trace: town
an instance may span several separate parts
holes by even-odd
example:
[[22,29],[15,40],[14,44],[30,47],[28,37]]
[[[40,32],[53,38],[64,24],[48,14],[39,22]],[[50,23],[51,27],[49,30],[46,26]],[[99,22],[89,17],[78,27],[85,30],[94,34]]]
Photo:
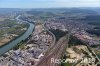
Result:
[[[98,22],[99,18],[94,18],[94,14],[95,12],[95,16],[100,17],[100,13],[98,16],[95,11],[89,10],[92,13],[88,13],[88,10],[86,9],[69,9],[71,13],[69,15],[69,11],[66,9],[61,8],[63,9],[52,9],[48,10],[44,9],[34,10],[36,9],[25,10],[15,9],[13,12],[9,13],[11,12],[6,13],[8,14],[7,16],[4,14],[0,15],[0,34],[0,66],[68,66],[74,66],[72,65],[78,66],[82,66],[86,65],[91,66],[99,66],[100,64],[100,32],[99,34],[100,28],[100,23],[96,24],[90,20],[93,19]],[[50,62],[51,58],[59,59],[63,58],[70,61],[67,62],[68,63],[60,63],[62,64],[52,63]],[[90,62],[86,59],[93,59],[94,62]],[[71,61],[75,61],[73,60],[77,59],[76,63],[72,62]],[[5,51],[3,52],[1,52],[1,51]],[[84,58],[85,62],[83,60]],[[10,18],[9,16],[10,14]]]

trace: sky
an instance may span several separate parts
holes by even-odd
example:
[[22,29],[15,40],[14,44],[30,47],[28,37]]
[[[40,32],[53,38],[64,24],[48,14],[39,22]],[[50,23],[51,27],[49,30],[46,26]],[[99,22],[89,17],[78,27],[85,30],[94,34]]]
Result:
[[0,0],[0,8],[55,8],[68,7],[100,7],[100,0]]

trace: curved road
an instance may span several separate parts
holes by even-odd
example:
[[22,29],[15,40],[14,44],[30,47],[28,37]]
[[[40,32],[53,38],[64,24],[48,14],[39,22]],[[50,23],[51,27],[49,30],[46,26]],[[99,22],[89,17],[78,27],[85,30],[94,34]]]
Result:
[[[65,50],[68,43],[67,38],[68,40],[67,36],[68,37],[67,35],[63,37],[56,43],[54,41],[55,44],[48,49],[46,54],[44,56],[36,65],[37,66],[56,66],[60,65],[56,63],[52,63],[51,60],[52,58],[57,59],[61,59],[62,55],[63,55]],[[47,30],[49,31],[48,28]],[[52,33],[51,31],[50,33]],[[54,34],[53,35],[54,37]]]

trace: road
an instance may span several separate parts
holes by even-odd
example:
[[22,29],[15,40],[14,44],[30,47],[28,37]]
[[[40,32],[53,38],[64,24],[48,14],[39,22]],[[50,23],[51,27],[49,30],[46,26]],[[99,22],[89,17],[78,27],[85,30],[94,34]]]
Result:
[[36,66],[58,66],[60,64],[56,63],[52,63],[51,60],[52,58],[56,59],[60,59],[64,53],[67,45],[68,44],[67,37],[68,36],[65,36],[61,38],[54,46],[49,49],[49,53],[46,53],[45,55]]

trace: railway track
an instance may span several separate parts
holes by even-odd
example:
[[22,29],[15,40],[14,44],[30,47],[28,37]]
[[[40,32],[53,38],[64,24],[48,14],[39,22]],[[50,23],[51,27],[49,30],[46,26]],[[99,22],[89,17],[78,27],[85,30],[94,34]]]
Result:
[[53,64],[51,61],[52,57],[54,59],[61,59],[62,56],[68,43],[67,38],[67,36],[62,37],[57,43],[56,41],[56,43],[52,48],[51,46],[51,50],[50,48],[49,53],[45,54],[45,55],[36,66],[59,66],[61,64],[57,63],[54,62]]

